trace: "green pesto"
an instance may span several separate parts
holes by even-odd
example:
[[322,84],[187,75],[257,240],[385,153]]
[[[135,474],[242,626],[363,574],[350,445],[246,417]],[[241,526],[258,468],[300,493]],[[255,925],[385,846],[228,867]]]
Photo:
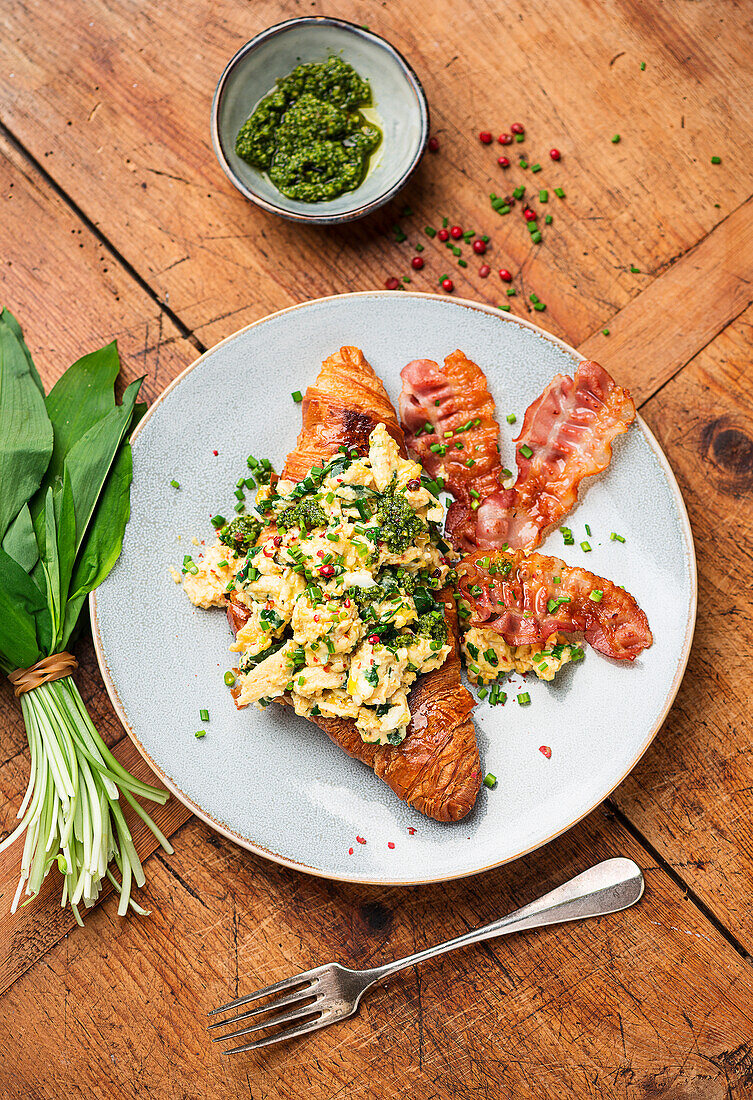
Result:
[[254,545],[262,529],[261,521],[249,516],[240,516],[222,527],[218,534],[219,541],[239,553],[245,553]]
[[380,535],[393,553],[402,553],[414,540],[424,526],[405,498],[392,484],[382,493],[378,511],[378,517],[380,524]]
[[274,90],[263,98],[238,132],[235,147],[236,153],[252,166],[269,173],[270,180],[286,197],[306,202],[326,201],[356,189],[366,176],[370,156],[381,142],[382,134],[378,127],[368,123],[358,108],[372,104],[369,81],[362,79],[348,63],[337,57],[330,57],[324,62],[298,65],[288,76],[277,80]]
[[314,528],[327,526],[327,516],[323,509],[313,501],[302,501],[284,509],[277,517],[277,527],[282,528],[299,527],[303,533]]

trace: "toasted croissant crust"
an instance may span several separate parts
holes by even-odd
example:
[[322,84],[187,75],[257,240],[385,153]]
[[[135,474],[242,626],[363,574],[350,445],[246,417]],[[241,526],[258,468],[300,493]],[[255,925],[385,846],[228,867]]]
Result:
[[[438,821],[457,821],[466,816],[474,804],[482,779],[472,715],[474,699],[461,682],[456,609],[450,588],[442,591],[452,649],[442,667],[419,676],[408,696],[412,719],[405,738],[399,747],[364,742],[353,719],[322,717],[310,718],[345,752],[373,768],[400,799]],[[386,391],[359,349],[346,346],[325,361],[315,384],[307,390],[303,404],[303,426],[295,449],[288,458],[282,476],[296,481],[344,445],[367,451],[369,435],[377,423],[383,423],[406,455],[403,434]],[[230,625],[236,633],[248,616],[248,611],[231,596],[227,608]]]
[[343,445],[364,452],[368,450],[368,438],[377,423],[383,423],[400,448],[403,456],[407,455],[402,430],[398,423],[396,413],[382,383],[366,360],[361,349],[344,345],[339,351],[325,360],[315,383],[307,389],[302,406],[303,422],[295,450],[288,456],[282,476],[290,480],[299,481],[312,467],[329,458]]

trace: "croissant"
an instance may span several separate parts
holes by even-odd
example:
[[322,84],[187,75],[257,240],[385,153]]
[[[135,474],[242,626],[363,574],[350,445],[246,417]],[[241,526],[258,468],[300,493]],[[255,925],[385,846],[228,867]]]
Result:
[[[426,815],[443,822],[463,819],[473,806],[481,783],[481,768],[472,717],[474,699],[461,682],[456,609],[450,588],[438,595],[444,602],[452,650],[441,667],[418,677],[407,699],[412,717],[404,741],[398,746],[364,743],[353,719],[318,716],[310,718],[347,754],[373,768],[399,798]],[[299,481],[312,467],[327,460],[341,445],[367,451],[369,435],[378,423],[383,423],[405,457],[405,442],[395,411],[383,385],[358,348],[345,346],[324,362],[315,384],[307,389],[303,402],[303,425],[294,451],[287,458],[282,477]],[[227,612],[232,628],[237,630],[244,620],[244,608],[231,601]]]

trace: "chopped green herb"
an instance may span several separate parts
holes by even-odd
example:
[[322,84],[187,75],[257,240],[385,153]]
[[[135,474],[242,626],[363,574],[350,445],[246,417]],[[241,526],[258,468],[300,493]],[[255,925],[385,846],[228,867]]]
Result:
[[630,266],[630,272],[633,273],[640,273],[640,269],[632,263]]
[[610,541],[618,541],[624,543],[626,538],[621,535],[611,531],[610,536]]
[[517,418],[515,413],[511,413],[506,416],[506,422],[511,425],[515,423]]
[[619,134],[615,134],[611,139],[612,144],[616,144],[620,142],[621,138]]
[[436,230],[430,226],[424,227],[424,232],[428,237],[432,239],[436,237]]
[[[536,230],[536,231],[531,233],[531,238],[532,242],[537,244],[541,242],[542,238],[542,235],[540,231]],[[541,306],[542,309],[546,307]],[[539,308],[538,306],[534,308]]]
[[522,185],[515,188],[513,192],[513,196],[517,199],[522,198],[525,193],[525,186]]
[[533,165],[531,169],[532,173],[536,173],[542,170],[542,166],[537,163]]
[[559,606],[571,602],[571,597],[566,596],[549,599],[547,605],[547,609],[550,614],[556,612]]
[[593,589],[589,595],[589,599],[596,603],[600,603],[603,598],[603,590]]
[[219,528],[225,526],[227,521],[226,521],[225,517],[219,514],[212,516],[210,521],[215,528]]
[[170,481],[170,485],[175,488],[178,489],[180,488],[180,484],[177,480],[173,479]]
[[580,548],[585,552],[591,552],[592,548],[587,540],[580,543]]
[[209,712],[205,709],[201,709],[199,713],[200,713],[200,719],[204,722],[209,721]]
[[717,165],[721,163],[721,157],[715,155],[711,157],[711,163],[715,165]]
[[520,706],[525,706],[529,705],[531,701],[529,692],[524,692],[517,695],[517,701]]
[[507,296],[512,297],[512,296],[516,296],[516,291],[514,287],[509,287],[506,291]]
[[640,69],[641,71],[645,71],[646,67],[646,62],[644,61],[643,60],[640,64]]
[[608,328],[604,328],[603,330],[602,328],[602,334],[606,336],[610,336],[610,331]]
[[207,735],[206,734],[206,730],[202,729],[196,731],[195,736],[198,739],[202,738]]
[[497,777],[491,773],[487,773],[483,781],[484,786],[490,789],[494,789],[497,784]]
[[532,457],[533,453],[532,449],[526,444],[522,444],[519,449],[520,453],[526,458],[529,459]]
[[546,214],[545,219],[545,224],[547,225],[551,225],[553,221],[553,219],[552,215],[548,214]]
[[585,523],[585,530],[587,537],[591,537],[592,533],[589,524]]
[[542,188],[539,192],[539,201],[542,203],[548,203],[548,190]]
[[300,403],[303,399],[303,395],[300,389],[292,392],[291,396],[296,403]]
[[565,197],[565,193],[563,189],[560,187],[558,187],[554,189],[556,196],[560,198],[562,198],[561,199]]

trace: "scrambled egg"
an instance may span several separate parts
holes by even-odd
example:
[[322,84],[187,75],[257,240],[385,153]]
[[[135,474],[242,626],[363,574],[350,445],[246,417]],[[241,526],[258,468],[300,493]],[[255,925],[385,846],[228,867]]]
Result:
[[491,628],[471,627],[464,636],[462,646],[466,659],[468,676],[475,684],[490,683],[502,673],[517,672],[521,674],[533,671],[540,680],[551,681],[564,664],[582,658],[582,650],[577,646],[570,644],[561,633],[542,644],[511,646],[502,636]]
[[299,715],[354,718],[364,741],[399,744],[411,719],[406,696],[416,676],[442,665],[451,649],[442,604],[435,599],[451,568],[441,549],[437,526],[443,517],[443,507],[421,481],[421,465],[400,457],[397,445],[381,423],[370,435],[368,456],[349,455],[344,448],[323,467],[314,467],[300,484],[282,481],[257,493],[255,515],[241,517],[220,530],[218,540],[202,561],[183,568],[183,589],[198,607],[224,606],[229,592],[249,613],[230,650],[239,653],[239,706],[265,707],[273,699],[285,694]]

